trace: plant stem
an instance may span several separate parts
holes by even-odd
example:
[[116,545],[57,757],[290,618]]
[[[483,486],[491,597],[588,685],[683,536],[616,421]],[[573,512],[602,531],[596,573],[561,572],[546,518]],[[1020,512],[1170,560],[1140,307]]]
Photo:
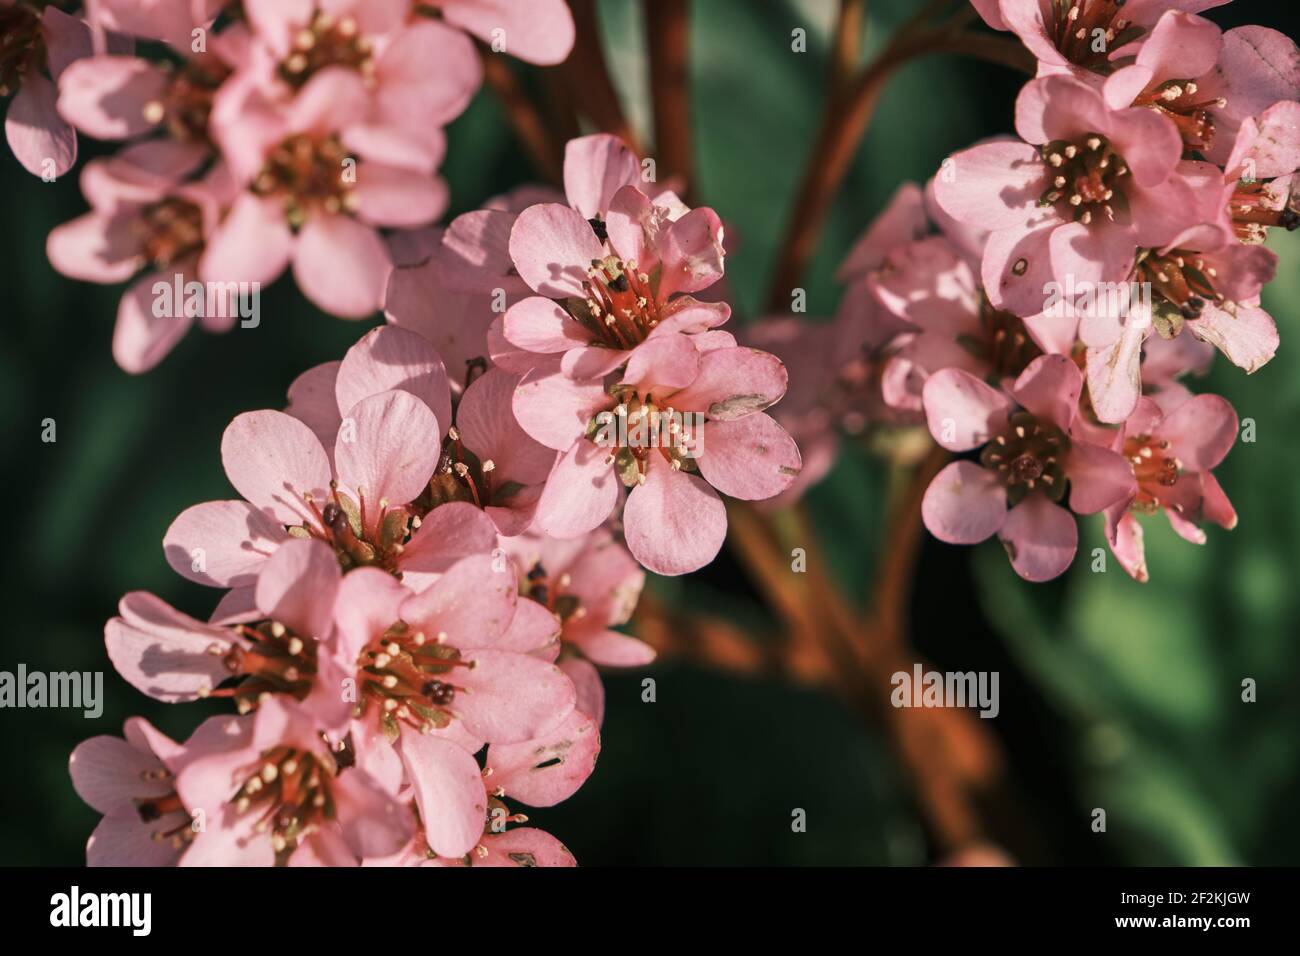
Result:
[[831,203],[857,151],[886,84],[895,69],[914,58],[928,53],[957,52],[1032,72],[1029,54],[1018,42],[1002,37],[977,33],[952,33],[945,28],[923,33],[900,31],[882,55],[861,73],[842,98],[829,99],[808,164],[789,217],[768,300],[771,311],[783,309],[814,250]]
[[693,175],[693,159],[689,75],[689,36],[690,0],[645,0],[644,6],[649,58],[652,102],[654,109],[654,147],[660,174],[681,177],[689,189]]
[[625,116],[611,80],[603,50],[595,0],[568,0],[576,28],[575,44],[569,58],[558,68],[564,77],[570,93],[578,108],[599,130],[618,136],[640,156],[641,150],[636,137]]
[[562,144],[552,136],[551,129],[522,87],[510,66],[501,55],[481,48],[485,81],[499,99],[513,129],[540,173],[553,184],[562,184]]

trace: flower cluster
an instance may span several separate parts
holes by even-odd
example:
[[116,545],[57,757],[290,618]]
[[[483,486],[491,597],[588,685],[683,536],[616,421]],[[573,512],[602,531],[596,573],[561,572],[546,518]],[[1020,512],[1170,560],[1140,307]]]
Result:
[[[115,156],[86,163],[80,181],[91,212],[53,230],[46,246],[55,269],[82,281],[129,284],[119,306],[112,353],[126,371],[145,372],[163,358],[196,319],[208,331],[226,331],[242,316],[234,297],[273,281],[288,268],[306,297],[324,311],[346,318],[364,318],[382,307],[394,256],[387,239],[396,232],[427,226],[445,212],[448,187],[436,174],[446,149],[443,127],[463,111],[481,83],[482,67],[472,37],[537,64],[561,62],[574,42],[573,22],[564,0],[291,0],[100,0],[83,19],[19,0],[2,0],[0,26],[5,39],[0,88],[17,91],[5,125],[13,151],[32,173],[54,179],[74,165],[77,133],[124,144]],[[160,304],[156,288],[195,287],[222,293]],[[165,50],[157,59],[131,54],[137,38]]]
[[[1300,225],[1291,187],[1300,157],[1300,51],[1286,36],[1257,26],[1222,31],[1195,12],[1215,3],[1005,0],[975,4],[991,27],[1013,30],[1038,59],[1038,74],[1018,94],[1015,137],[982,142],[949,158],[924,191],[906,185],[846,260],[840,277],[850,285],[835,324],[792,330],[789,319],[768,320],[755,331],[756,341],[789,341],[804,353],[802,373],[815,383],[790,410],[801,444],[821,449],[834,426],[925,424],[939,446],[967,456],[947,465],[932,482],[923,502],[923,521],[936,538],[967,545],[998,535],[1019,575],[1035,582],[1057,577],[1070,565],[1077,547],[1076,514],[1104,513],[1107,541],[1127,572],[1141,582],[1148,577],[1138,516],[1162,511],[1181,537],[1202,544],[1204,521],[1232,529],[1237,515],[1212,473],[1237,438],[1237,415],[1226,399],[1189,392],[1185,376],[1205,371],[1216,349],[1249,374],[1266,364],[1279,346],[1276,325],[1260,304],[1261,290],[1276,274],[1277,256],[1263,245],[1270,228]],[[828,450],[817,463],[823,473],[834,453]]]
[[127,682],[158,701],[228,698],[238,715],[209,719],[182,745],[137,719],[123,738],[95,737],[72,755],[72,778],[82,796],[105,815],[87,850],[91,863],[272,864],[565,864],[568,851],[506,803],[549,806],[573,794],[594,769],[605,699],[596,666],[635,667],[654,659],[648,645],[615,629],[632,616],[647,569],[680,574],[711,561],[725,536],[726,516],[718,491],[751,500],[778,495],[795,481],[801,462],[792,438],[764,412],[786,389],[782,363],[715,328],[729,317],[727,305],[694,298],[722,276],[722,226],[712,209],[689,210],[669,191],[642,188],[641,165],[620,140],[601,134],[569,143],[565,197],[526,191],[402,243],[386,296],[390,322],[365,334],[341,360],[307,370],[290,386],[286,409],[245,413],[232,420],[220,444],[225,472],[240,498],[195,504],[177,517],[163,538],[166,559],[180,576],[223,591],[208,621],[194,619],[146,592],[127,594],[105,632],[109,657]]

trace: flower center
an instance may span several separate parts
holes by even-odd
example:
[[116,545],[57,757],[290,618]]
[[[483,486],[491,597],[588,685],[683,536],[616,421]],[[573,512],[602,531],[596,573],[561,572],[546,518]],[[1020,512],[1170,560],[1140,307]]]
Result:
[[139,235],[139,247],[144,257],[156,268],[166,268],[184,256],[199,251],[204,243],[202,213],[197,205],[187,200],[170,197],[144,207],[135,225]]
[[444,440],[442,457],[426,491],[414,504],[428,510],[450,501],[464,501],[483,508],[493,505],[502,506],[525,486],[517,482],[496,480],[494,460],[481,459],[472,451],[463,445],[458,428],[452,426]]
[[1132,465],[1139,486],[1137,495],[1131,505],[1132,510],[1148,513],[1154,512],[1162,506],[1160,500],[1161,490],[1176,485],[1181,472],[1181,464],[1177,458],[1168,455],[1169,442],[1155,439],[1144,434],[1126,438],[1123,453]]
[[1261,244],[1266,240],[1268,227],[1278,226],[1293,232],[1300,224],[1300,216],[1289,204],[1289,196],[1279,197],[1272,182],[1243,182],[1239,181],[1229,201],[1229,210],[1237,237],[1244,243]]
[[168,133],[177,141],[209,142],[208,124],[216,91],[230,74],[231,70],[213,59],[202,62],[190,60],[182,64],[174,74],[161,99],[151,101],[143,107],[144,117],[152,123],[166,123]]
[[589,421],[586,433],[588,439],[601,447],[610,449],[605,464],[614,465],[625,487],[632,487],[644,483],[651,455],[657,451],[674,470],[696,471],[692,450],[698,425],[694,416],[684,416],[669,405],[659,409],[650,393],[642,397],[632,387],[619,385],[611,388],[611,394],[618,402],[614,409],[599,412]]
[[301,87],[319,71],[329,66],[340,66],[356,70],[368,78],[374,71],[373,47],[370,38],[361,34],[355,19],[349,16],[340,18],[325,12],[317,12],[308,26],[298,31],[293,40],[292,51],[279,67],[279,74],[284,81],[296,89]]
[[[602,259],[593,260],[587,272],[588,278],[584,283],[585,299],[571,299],[567,304],[569,313],[593,333],[598,344],[614,349],[627,350],[644,341],[661,319],[648,274],[638,272],[634,261],[625,261],[613,255]],[[604,236],[604,225],[598,220],[591,220],[601,228],[593,226],[598,237]]]
[[1134,100],[1133,105],[1149,107],[1166,116],[1172,121],[1182,136],[1186,148],[1190,150],[1206,150],[1212,145],[1215,132],[1215,125],[1209,111],[1210,107],[1222,107],[1226,105],[1226,100],[1219,98],[1201,101],[1196,98],[1197,84],[1189,80],[1171,80],[1151,86]]
[[[133,800],[140,820],[144,823],[155,823],[170,814],[177,813],[184,815],[184,819],[174,828],[165,830],[159,829],[151,833],[151,839],[156,842],[167,842],[176,850],[183,849],[194,837],[191,820],[176,792],[173,790],[163,795],[145,798],[137,798]],[[154,770],[145,770],[140,772],[140,779],[147,782],[170,781],[172,774],[164,768],[160,767]]]
[[282,197],[286,218],[292,227],[299,228],[316,210],[328,213],[353,212],[356,206],[354,161],[335,135],[316,137],[303,133],[289,137],[271,152],[253,183],[253,191],[262,197]]
[[316,754],[287,746],[279,746],[262,753],[260,766],[252,769],[232,800],[240,814],[257,811],[260,815],[254,829],[258,833],[269,833],[276,856],[276,865],[284,865],[300,843],[336,814],[328,782],[335,774],[336,768]]
[[577,596],[565,593],[566,589],[572,584],[571,577],[567,572],[554,579],[549,576],[543,564],[538,560],[527,573],[525,587],[520,590],[522,594],[556,614],[564,624],[572,618],[580,618],[586,615],[586,610]]
[[1109,54],[1142,34],[1142,29],[1131,26],[1130,21],[1118,16],[1127,0],[1051,0],[1053,15],[1051,30],[1052,38],[1058,51],[1072,63],[1097,72],[1110,72]]
[[959,335],[958,341],[967,351],[991,365],[992,378],[995,382],[1003,378],[1018,376],[1032,360],[1044,353],[1029,335],[1022,319],[1012,314],[992,307],[986,297],[981,296],[979,316],[980,335],[976,336]]
[[473,662],[460,660],[460,651],[447,645],[445,632],[429,638],[421,631],[414,631],[404,622],[398,621],[362,649],[357,662],[359,699],[356,711],[358,717],[362,716],[376,703],[379,723],[391,742],[398,737],[401,722],[421,732],[447,726],[455,715],[451,708],[458,693],[469,692],[455,684],[453,674],[456,667],[473,668]]
[[1199,318],[1208,300],[1231,313],[1236,307],[1213,288],[1218,271],[1198,253],[1175,248],[1162,256],[1151,249],[1140,251],[1135,277],[1137,281],[1148,283],[1160,298],[1153,305],[1153,322],[1158,332],[1165,338],[1172,338],[1180,332],[1184,321]]
[[377,567],[401,579],[398,563],[405,544],[421,523],[419,511],[408,507],[391,507],[386,499],[379,499],[377,515],[368,514],[365,489],[358,489],[359,504],[337,488],[337,482],[331,481],[331,496],[322,509],[317,501],[308,494],[303,497],[317,521],[288,527],[286,532],[295,537],[312,537],[323,541],[332,547],[344,573],[359,567]]
[[43,69],[47,62],[47,53],[39,13],[28,5],[20,3],[0,8],[0,56],[0,96],[6,96],[17,90],[26,75]]
[[1052,185],[1040,196],[1039,205],[1056,205],[1061,212],[1086,225],[1090,224],[1096,215],[1103,215],[1114,221],[1116,209],[1127,211],[1127,202],[1121,187],[1123,178],[1130,172],[1122,157],[1113,150],[1105,138],[1095,134],[1087,134],[1079,144],[1056,140],[1040,147],[1041,154],[1052,170]]
[[1008,431],[998,435],[986,445],[979,458],[983,466],[998,473],[1006,484],[1008,504],[1015,505],[1030,492],[1040,488],[1054,501],[1060,501],[1064,494],[1066,483],[1061,459],[1069,446],[1069,439],[1061,429],[1052,424],[1041,421],[1024,411],[1010,415]]
[[210,653],[223,656],[223,663],[232,676],[203,696],[233,699],[240,714],[249,713],[275,693],[285,693],[302,702],[310,693],[317,673],[317,641],[312,637],[299,637],[279,622],[269,620],[253,625],[238,625],[234,628],[249,644],[234,644],[227,649],[215,644],[210,649]]

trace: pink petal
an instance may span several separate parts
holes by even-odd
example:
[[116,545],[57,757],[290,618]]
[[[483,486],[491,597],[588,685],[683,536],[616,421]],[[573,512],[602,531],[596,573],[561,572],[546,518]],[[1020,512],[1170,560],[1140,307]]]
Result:
[[494,786],[502,787],[507,795],[528,805],[538,807],[552,806],[572,796],[593,772],[600,747],[599,729],[591,717],[574,710],[562,723],[540,738],[512,744],[493,744],[488,751],[485,766],[493,771],[490,779]]
[[1125,326],[1120,338],[1110,347],[1087,350],[1086,367],[1090,402],[1100,422],[1113,424],[1124,421],[1133,410],[1141,393],[1141,353],[1142,343],[1150,332],[1150,325],[1130,320]]
[[255,594],[257,606],[267,618],[284,624],[299,636],[326,639],[332,631],[332,615],[341,577],[338,561],[329,546],[316,539],[291,539],[281,545],[268,561],[258,578]]
[[119,674],[140,691],[156,699],[171,703],[195,700],[230,676],[221,654],[209,653],[214,646],[224,651],[232,644],[228,633],[182,614],[155,596],[144,592],[132,592],[123,598],[119,607],[122,616],[111,619],[105,626],[105,640],[108,654]]
[[710,208],[697,208],[671,224],[667,229],[660,249],[661,275],[658,297],[665,299],[677,292],[697,292],[714,284],[723,275],[723,262],[725,255],[722,244],[723,227],[719,218]]
[[545,533],[561,538],[576,537],[595,528],[608,518],[617,503],[619,495],[619,482],[612,464],[607,463],[608,451],[583,438],[576,441],[558,458],[537,506],[535,517],[536,526]]
[[137,238],[134,232],[135,217],[131,215],[110,215],[92,212],[55,227],[47,237],[46,252],[52,266],[63,275],[86,281],[108,284],[122,282],[134,276],[141,264]]
[[[244,501],[212,501],[189,507],[176,518],[166,532],[163,542],[167,563],[180,575],[196,583],[225,588],[238,588],[251,585],[269,557],[287,536],[283,526],[264,512]],[[295,516],[295,524],[302,519]]]
[[355,771],[341,774],[332,780],[331,793],[347,845],[358,857],[387,855],[398,851],[411,840],[416,825],[408,805],[401,803],[385,792],[364,772]]
[[958,220],[993,231],[1023,225],[1038,214],[1037,202],[1048,186],[1047,167],[1033,146],[1016,141],[996,141],[976,146],[956,154],[935,181],[935,198],[944,211]]
[[369,161],[358,164],[356,174],[356,182],[352,192],[358,204],[357,215],[361,221],[378,227],[411,228],[425,225],[435,220],[445,211],[448,201],[448,190],[444,181],[407,169]]
[[549,67],[566,59],[574,43],[575,30],[572,16],[564,0],[532,0],[527,4],[508,3],[497,0],[441,0],[439,6],[448,21],[469,31],[489,43],[494,41],[493,31],[499,27],[504,33],[504,52],[535,64]]
[[701,357],[699,373],[692,384],[670,396],[669,401],[676,410],[703,411],[712,420],[723,421],[737,419],[762,410],[777,402],[786,391],[788,376],[784,365],[774,355],[755,349],[739,347],[709,351]]
[[593,334],[553,300],[537,296],[530,296],[515,304],[505,313],[504,328],[506,337],[513,345],[527,352],[546,353],[561,352],[589,344]]
[[1126,504],[1121,504],[1106,510],[1106,531],[1108,542],[1113,553],[1124,569],[1134,580],[1144,584],[1149,578],[1144,551],[1144,535],[1142,527],[1134,515],[1129,512]]
[[400,752],[413,788],[428,844],[438,855],[456,857],[470,852],[482,836],[486,814],[487,798],[478,765],[472,756],[455,744],[433,736],[403,732],[400,741]]
[[1235,411],[1227,400],[1217,395],[1201,394],[1193,397],[1169,414],[1153,433],[1153,437],[1169,441],[1171,451],[1178,459],[1183,470],[1189,472],[1206,472],[1216,467],[1226,457],[1237,437],[1238,421]]
[[408,599],[402,606],[401,617],[415,628],[423,630],[430,639],[437,637],[452,647],[462,650],[495,646],[500,636],[505,633],[514,617],[518,595],[515,568],[509,564],[501,565],[498,558],[485,554],[464,558],[449,569],[430,588]]
[[948,368],[931,375],[924,386],[923,399],[928,425],[932,435],[939,444],[952,451],[966,451],[984,444],[1005,423],[1011,404],[1004,394],[962,369]]
[[541,295],[557,299],[573,296],[585,297],[583,285],[587,280],[586,272],[593,260],[604,257],[603,247],[584,217],[569,207],[552,203],[533,206],[520,213],[511,232],[510,252],[518,273],[530,287]]
[[342,363],[335,361],[315,366],[298,376],[290,385],[287,393],[288,403],[286,412],[309,426],[324,448],[331,450],[334,446],[341,418],[338,402],[335,396],[337,376]]
[[594,663],[604,667],[641,667],[652,663],[657,655],[652,647],[639,639],[608,629],[599,629],[573,635],[573,643]]
[[151,752],[138,750],[120,737],[101,735],[82,741],[71,753],[69,767],[73,787],[84,802],[102,814],[109,814],[128,808],[139,819],[134,802],[136,798],[162,797],[171,789],[168,781],[154,779],[152,775],[164,767]]
[[1118,503],[1131,501],[1137,492],[1137,485],[1131,464],[1120,454],[1085,441],[1074,441],[1065,463],[1065,469],[1070,481],[1069,507],[1078,514],[1093,514]]
[[199,265],[200,277],[206,281],[227,281],[271,283],[282,273],[292,254],[294,239],[284,219],[283,213],[275,201],[244,194],[237,199],[223,221],[209,238]]
[[555,451],[533,440],[518,423],[513,411],[512,401],[519,379],[494,367],[475,379],[465,391],[457,411],[457,423],[464,445],[483,461],[491,460],[495,466],[491,475],[494,488],[498,489],[506,483],[535,484],[545,481],[553,466],[556,456]]
[[523,376],[513,398],[513,408],[520,425],[535,440],[548,447],[561,451],[568,449],[575,439],[584,434],[592,418],[597,412],[612,407],[612,402],[599,381],[578,382],[553,369],[537,368]]
[[393,390],[372,395],[360,401],[346,413],[336,442],[334,455],[339,481],[356,493],[358,502],[364,496],[367,522],[376,526],[385,503],[392,508],[413,501],[424,490],[437,465],[441,450],[438,422],[426,404],[408,392]]
[[380,327],[371,330],[349,349],[339,369],[335,385],[335,396],[339,410],[351,408],[369,396],[390,390],[400,390],[416,396],[433,412],[439,429],[450,425],[452,419],[450,388],[443,360],[430,342],[420,334],[395,326]]
[[457,561],[469,555],[489,552],[496,546],[497,530],[490,518],[472,504],[465,502],[450,502],[438,506],[426,516],[402,552],[400,565],[404,581],[412,588],[418,590],[431,584],[435,576],[443,572]]
[[1026,580],[1039,583],[1057,577],[1068,568],[1076,552],[1078,531],[1074,517],[1065,509],[1053,503],[1044,496],[1036,493],[1028,496],[1008,512],[1006,519],[999,533],[1015,571]]
[[949,464],[932,480],[922,500],[922,515],[925,526],[937,538],[950,544],[973,544],[981,542],[1000,530],[1007,516],[1005,486],[997,474],[969,461],[957,461]]
[[1238,304],[1234,313],[1230,314],[1207,301],[1199,318],[1186,324],[1188,329],[1199,339],[1215,346],[1234,364],[1251,374],[1272,359],[1279,345],[1279,338],[1276,324],[1270,315],[1257,305]]
[[422,117],[424,123],[437,127],[445,124],[463,112],[481,83],[482,71],[477,53],[468,38],[445,24],[429,20],[418,20],[403,27],[380,57],[376,70],[385,116],[403,126],[412,117]]
[[222,458],[227,476],[236,489],[249,503],[265,511],[282,525],[315,524],[314,514],[305,501],[305,495],[322,502],[327,499],[331,476],[329,460],[316,437],[306,425],[283,412],[264,410],[238,415],[224,432],[222,443]]
[[558,725],[573,709],[575,698],[573,684],[557,666],[528,655],[480,648],[472,651],[463,658],[473,661],[473,668],[458,668],[452,677],[458,686],[467,688],[470,693],[457,693],[451,709],[463,720],[467,730],[490,743],[513,743],[539,736]]
[[616,137],[608,134],[596,134],[571,140],[566,144],[564,170],[565,187],[568,203],[586,219],[606,216],[613,198],[621,187],[640,184],[640,168],[636,157],[629,147]]
[[770,415],[758,413],[733,421],[716,421],[708,423],[703,432],[705,440],[697,447],[697,462],[701,476],[720,492],[741,500],[761,500],[773,497],[790,487],[802,467],[799,449],[788,433]]
[[1082,374],[1072,360],[1062,355],[1043,355],[1031,362],[1020,375],[1011,391],[1017,402],[1026,410],[1068,432],[1075,418],[1083,385]]
[[391,265],[386,248],[372,228],[345,216],[324,214],[311,217],[298,234],[294,260],[294,276],[304,295],[324,311],[343,318],[364,318],[381,307]]
[[132,374],[139,374],[151,369],[166,356],[191,327],[192,319],[187,315],[156,315],[154,309],[157,298],[153,290],[156,282],[170,283],[171,279],[160,273],[151,273],[134,282],[126,291],[120,301],[113,335],[112,350],[114,358],[122,369]]
[[6,137],[15,157],[26,170],[34,175],[60,177],[74,165],[77,154],[76,132],[58,113],[56,107],[56,88],[49,79],[37,73],[28,72],[23,78],[21,86],[10,102],[5,121]]
[[146,104],[161,101],[169,84],[168,77],[155,64],[139,58],[120,56],[97,56],[72,63],[59,80],[58,112],[84,133],[98,139],[116,140],[138,136],[157,125],[144,117]]
[[710,562],[719,551],[725,538],[727,523],[725,507],[714,491],[701,478],[672,470],[663,460],[652,457],[644,483],[634,488],[628,498],[623,517],[627,545],[633,556],[647,569],[663,575],[678,575],[697,570]]

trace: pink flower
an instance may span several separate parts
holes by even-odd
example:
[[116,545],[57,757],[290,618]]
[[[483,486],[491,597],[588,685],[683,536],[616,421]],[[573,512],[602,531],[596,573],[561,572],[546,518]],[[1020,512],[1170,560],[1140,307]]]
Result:
[[1170,120],[1146,108],[1111,109],[1096,89],[1067,76],[1049,76],[1027,83],[1017,102],[1017,129],[1025,143],[995,142],[978,145],[953,157],[951,166],[936,182],[936,198],[945,211],[960,221],[991,229],[982,262],[982,283],[992,305],[1023,317],[1043,312],[1051,284],[1082,287],[1127,281],[1138,247],[1160,247],[1198,221],[1198,204],[1192,188],[1175,170],[1184,146],[1176,128]]
[[980,0],[975,5],[990,27],[1014,31],[1039,61],[1039,74],[1067,72],[1081,76],[1109,71],[1111,61],[1137,53],[1162,15],[1169,10],[1196,13],[1224,4],[1229,0],[1080,0],[1061,4],[1052,0],[1001,0],[996,5],[990,0]]
[[618,503],[620,483],[631,489],[623,515],[626,542],[633,556],[647,569],[670,576],[696,570],[714,558],[726,534],[726,514],[717,491],[748,501],[773,497],[791,485],[802,465],[795,441],[763,410],[778,401],[786,387],[786,370],[775,357],[757,350],[727,345],[699,352],[700,335],[664,334],[645,341],[633,354],[622,377],[607,388],[601,381],[573,382],[560,371],[537,369],[525,376],[514,396],[515,414],[527,432],[547,446],[562,450],[537,506],[536,529],[560,538],[582,536],[605,521]]
[[452,413],[450,390],[440,357],[420,335],[395,326],[370,330],[349,352],[342,363],[331,363],[306,372],[291,387],[289,412],[307,423],[325,445],[332,444],[339,429],[343,404],[387,387],[404,389],[422,398],[441,421],[449,422],[436,470],[420,504],[425,511],[454,501],[481,508],[503,534],[520,534],[531,522],[538,496],[554,462],[555,452],[530,438],[515,420],[511,401],[519,378],[493,368],[470,380]]
[[723,275],[722,223],[710,208],[688,210],[669,192],[652,198],[639,188],[640,167],[631,151],[613,136],[599,135],[571,141],[566,149],[565,180],[569,205],[548,202],[527,208],[517,216],[509,233],[509,256],[519,277],[537,294],[513,305],[506,314],[503,329],[507,342],[532,356],[534,366],[555,364],[572,378],[598,378],[623,365],[638,346],[655,335],[708,330],[726,321],[731,311],[724,303],[701,303],[688,294],[708,288]]
[[366,568],[343,579],[336,616],[339,664],[356,673],[357,701],[351,736],[357,762],[382,780],[409,780],[430,847],[440,855],[459,856],[472,850],[482,834],[485,810],[483,782],[473,755],[486,742],[507,744],[535,738],[559,726],[575,707],[574,685],[550,660],[557,649],[558,619],[547,610],[518,596],[515,567],[508,559],[474,555],[455,564],[427,590],[414,596],[390,577]]
[[361,858],[396,853],[411,837],[415,826],[410,810],[360,767],[342,767],[335,753],[326,746],[314,722],[296,705],[277,696],[261,705],[255,715],[231,719],[245,724],[243,735],[222,751],[202,755],[187,763],[175,776],[175,790],[186,807],[203,813],[207,825],[194,836],[180,863],[187,866],[357,865]]
[[459,856],[440,856],[432,849],[423,831],[418,830],[410,844],[397,854],[389,857],[367,859],[362,865],[393,867],[539,867],[573,867],[577,865],[572,855],[561,842],[545,831],[532,827],[506,827],[509,823],[526,822],[527,818],[519,814],[510,814],[508,808],[499,800],[486,798],[490,804],[481,838],[471,851]]
[[75,60],[91,54],[91,34],[85,23],[52,6],[40,11],[31,5],[13,0],[0,0],[0,36],[4,36],[4,51],[0,59],[0,96],[14,95],[6,113],[5,130],[7,139],[16,159],[32,174],[51,178],[61,176],[74,165],[77,153],[76,132],[59,114],[56,107],[56,83],[65,69]]
[[84,134],[103,140],[129,140],[157,132],[187,147],[194,167],[199,165],[212,149],[208,125],[215,94],[238,62],[239,48],[228,40],[230,33],[213,36],[213,52],[186,53],[177,67],[137,57],[107,53],[86,57],[70,65],[59,78],[58,113]]
[[578,695],[577,709],[601,723],[604,708],[603,689],[596,667],[634,667],[648,665],[656,656],[649,644],[613,629],[629,622],[644,584],[644,571],[606,529],[599,529],[579,538],[555,539],[535,532],[501,540],[500,547],[514,558],[521,573],[520,594],[548,609],[560,619],[563,650],[559,664],[575,683]]
[[139,717],[126,720],[123,738],[101,735],[80,743],[70,756],[69,769],[75,791],[87,804],[104,815],[87,844],[87,866],[169,866],[177,863],[200,828],[199,817],[183,802],[176,789],[175,775],[193,760],[229,748],[243,738],[248,727],[233,717],[214,717],[204,721],[183,745],[179,745]]
[[[1252,373],[1271,359],[1280,342],[1274,320],[1259,306],[1261,288],[1276,275],[1277,255],[1264,247],[1240,245],[1227,235],[1191,231],[1164,250],[1142,250],[1133,280],[1143,283],[1153,292],[1150,309],[1143,303],[1123,321],[1103,310],[1091,311],[1079,325],[1080,339],[1087,348],[1087,375],[1092,406],[1101,422],[1118,423],[1130,417],[1141,393],[1140,351],[1153,328],[1166,338],[1178,336],[1184,327],[1197,338],[1215,346],[1238,366]],[[1204,234],[1212,238],[1205,248]]]
[[385,365],[381,359],[403,359],[401,353],[362,352],[355,357],[356,373],[340,371],[337,395],[350,405],[330,454],[310,426],[284,412],[266,410],[239,415],[225,431],[221,450],[227,475],[244,500],[208,502],[189,508],[174,521],[163,540],[168,561],[183,577],[215,587],[248,588],[274,550],[291,536],[316,538],[331,546],[343,570],[375,566],[415,586],[424,586],[461,556],[492,549],[496,529],[477,507],[454,501],[431,510],[421,501],[440,459],[440,429],[436,415],[418,395],[397,387],[377,391],[376,379],[394,384],[411,372],[401,361]]
[[347,674],[336,666],[332,654],[334,604],[342,575],[334,555],[326,545],[316,540],[291,540],[280,546],[262,568],[253,593],[253,607],[246,621],[221,626],[192,619],[147,592],[131,592],[120,601],[119,614],[104,627],[109,656],[121,676],[143,693],[166,702],[183,702],[203,698],[230,698],[242,714],[253,710],[270,695],[284,694],[302,703],[323,729],[336,729],[347,724],[351,709],[343,698],[342,683]]
[[[295,279],[307,297],[327,312],[348,318],[363,318],[381,307],[391,265],[390,254],[376,231],[380,227],[411,228],[425,225],[440,215],[447,203],[445,184],[431,175],[442,153],[442,135],[437,126],[402,127],[386,112],[428,107],[421,89],[407,89],[407,75],[418,68],[403,59],[405,73],[383,89],[379,107],[361,72],[334,64],[313,72],[293,97],[283,102],[273,99],[255,65],[226,83],[218,94],[212,116],[214,134],[239,181],[248,185],[211,239],[200,266],[205,276],[217,279],[270,283],[292,262]],[[423,58],[428,51],[415,50],[409,56]]]
[[558,64],[566,59],[573,46],[575,34],[573,19],[565,0],[528,0],[524,2],[502,2],[498,0],[414,0],[417,10],[430,7],[438,11],[449,24],[462,28],[504,52],[534,64],[546,66]]
[[1006,394],[958,368],[945,369],[930,376],[924,390],[924,405],[931,433],[944,448],[962,452],[985,446],[978,462],[962,460],[951,463],[933,479],[922,501],[924,525],[939,539],[954,544],[976,544],[995,534],[1001,538],[1016,572],[1028,581],[1044,581],[1062,574],[1072,561],[1077,543],[1077,529],[1072,514],[1060,505],[1069,486],[1069,508],[1079,514],[1092,514],[1134,494],[1133,472],[1119,454],[1079,438],[1076,422],[1083,381],[1077,367],[1064,355],[1045,355],[1031,362]]
[[1142,397],[1133,414],[1115,437],[1113,447],[1121,451],[1130,464],[1137,482],[1136,492],[1106,509],[1106,535],[1113,553],[1132,577],[1144,583],[1148,578],[1143,545],[1143,531],[1136,515],[1163,511],[1177,534],[1195,544],[1205,544],[1206,536],[1199,523],[1207,519],[1231,531],[1237,521],[1237,515],[1211,471],[1225,458],[1236,438],[1238,421],[1232,406],[1220,396],[1206,394],[1184,399],[1181,395],[1163,403]]
[[84,801],[104,816],[87,843],[87,865],[92,866],[134,865],[143,866],[173,866],[187,846],[191,833],[191,818],[175,792],[171,772],[164,763],[182,749],[139,717],[126,720],[123,738],[104,735],[88,739],[77,746],[70,757],[69,768],[74,788]]
[[95,0],[94,9],[101,27],[112,32],[165,41],[175,46],[189,48],[193,28],[211,21],[230,0]]
[[[199,279],[198,263],[226,206],[236,191],[224,166],[217,164],[202,179],[188,180],[193,154],[173,144],[162,141],[138,144],[109,159],[94,160],[86,165],[81,176],[82,190],[92,207],[91,212],[53,229],[47,240],[47,254],[54,268],[65,275],[85,281],[115,283],[132,280],[119,305],[113,340],[114,359],[127,372],[141,373],[158,364],[184,335],[197,316],[172,291]],[[215,303],[211,315],[205,305],[197,319],[208,332],[229,331],[238,317],[238,303],[233,295],[220,300],[204,295]]]

